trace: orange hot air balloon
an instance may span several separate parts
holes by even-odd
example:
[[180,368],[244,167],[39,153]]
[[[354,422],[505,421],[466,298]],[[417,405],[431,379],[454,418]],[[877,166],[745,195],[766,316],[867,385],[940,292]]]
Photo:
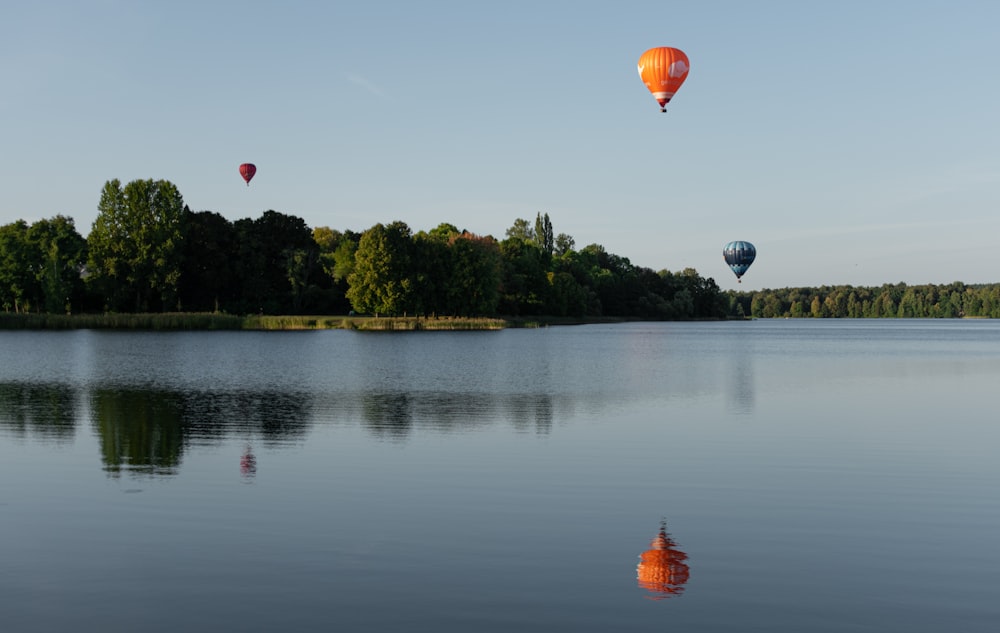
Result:
[[640,561],[637,567],[638,585],[653,594],[651,598],[658,600],[681,594],[689,578],[689,567],[685,562],[688,555],[676,548],[676,544],[666,532],[666,525],[664,521],[657,536],[651,541],[651,548],[640,555]]
[[643,53],[638,62],[638,71],[641,79],[660,105],[662,112],[666,112],[666,104],[670,101],[686,79],[690,68],[688,58],[684,52],[676,48],[666,47],[658,47],[650,49]]
[[245,163],[240,165],[239,170],[240,174],[249,186],[250,181],[256,173],[256,168],[254,164],[250,163]]

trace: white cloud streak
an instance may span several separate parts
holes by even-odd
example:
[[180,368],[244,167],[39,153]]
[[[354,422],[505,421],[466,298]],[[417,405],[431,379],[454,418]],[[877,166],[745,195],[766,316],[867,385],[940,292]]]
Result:
[[346,78],[349,82],[364,88],[373,94],[382,97],[386,96],[383,90],[375,84],[362,76],[352,73],[347,73]]

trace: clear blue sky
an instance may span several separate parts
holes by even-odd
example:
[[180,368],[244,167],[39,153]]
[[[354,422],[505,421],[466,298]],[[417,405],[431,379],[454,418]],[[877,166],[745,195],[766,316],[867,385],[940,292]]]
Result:
[[[165,179],[175,183],[191,209],[216,211],[233,221],[271,209],[303,218],[308,225],[361,231],[379,222],[405,221],[415,232],[445,223],[502,239],[514,220],[549,213],[555,232],[571,234],[579,248],[592,243],[654,270],[692,267],[724,288],[756,289],[833,284],[1000,282],[1000,2],[915,0],[634,2],[573,0],[317,2],[49,0],[6,5],[0,25],[0,224],[68,214],[85,237],[93,223],[102,186],[107,180]],[[678,46],[691,58],[691,75],[663,115],[635,72],[639,54],[653,46]],[[755,243],[759,257],[740,286],[721,260],[722,245],[737,238]],[[247,160],[259,166],[251,187],[245,187],[236,167]]]

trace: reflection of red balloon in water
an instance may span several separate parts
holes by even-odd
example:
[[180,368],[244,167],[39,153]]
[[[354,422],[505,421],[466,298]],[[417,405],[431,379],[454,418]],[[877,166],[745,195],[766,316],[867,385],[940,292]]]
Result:
[[249,186],[250,181],[254,176],[256,172],[256,168],[254,164],[250,163],[245,163],[240,165],[239,170],[240,174]]
[[256,473],[256,458],[252,451],[252,447],[248,444],[245,449],[240,461],[240,468],[241,474],[245,477],[253,477]]
[[658,600],[681,594],[689,577],[689,567],[685,562],[688,555],[676,548],[676,544],[666,532],[666,524],[662,521],[659,533],[651,542],[651,548],[642,553],[637,568],[638,585],[653,594],[651,598]]

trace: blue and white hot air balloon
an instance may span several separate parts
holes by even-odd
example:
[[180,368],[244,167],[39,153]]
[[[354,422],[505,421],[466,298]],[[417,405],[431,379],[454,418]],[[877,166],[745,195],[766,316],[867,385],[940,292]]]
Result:
[[755,259],[756,254],[756,250],[753,244],[745,241],[732,241],[725,245],[723,252],[724,259],[736,276],[741,284],[741,278],[746,272]]

